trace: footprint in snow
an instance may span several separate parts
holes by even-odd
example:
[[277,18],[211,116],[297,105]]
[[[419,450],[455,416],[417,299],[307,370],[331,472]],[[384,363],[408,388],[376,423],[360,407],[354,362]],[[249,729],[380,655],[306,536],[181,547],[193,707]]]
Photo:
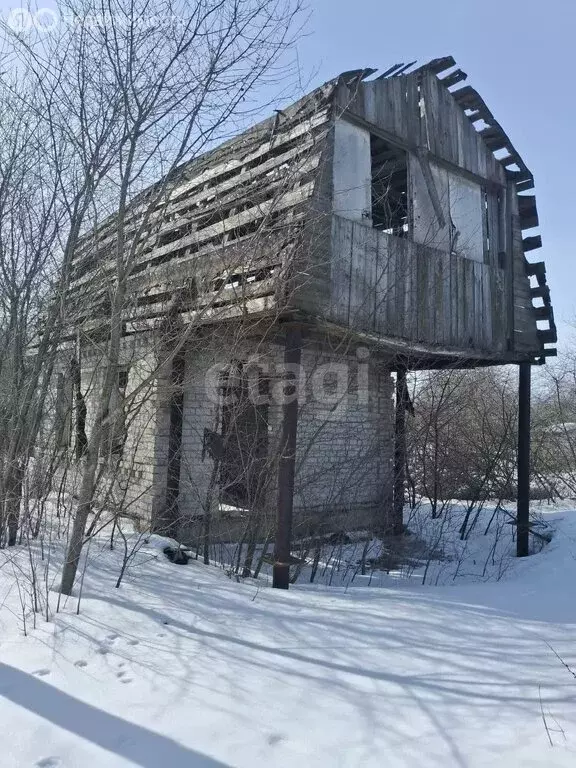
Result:
[[284,740],[284,736],[282,734],[278,733],[273,733],[268,736],[267,741],[270,746],[273,746],[279,743]]
[[129,639],[128,642],[129,645],[133,646],[137,646],[139,643],[140,642],[136,639]]
[[50,674],[50,670],[45,668],[42,669],[34,670],[33,675],[41,677],[46,676]]
[[87,667],[87,662],[84,660],[79,660],[74,663],[74,664],[76,667],[83,668]]
[[128,683],[132,682],[132,678],[129,677],[128,673],[124,672],[126,671],[121,670],[116,673],[117,678],[123,683]]
[[40,760],[35,764],[36,768],[59,768],[62,764],[60,758],[56,757],[47,757]]

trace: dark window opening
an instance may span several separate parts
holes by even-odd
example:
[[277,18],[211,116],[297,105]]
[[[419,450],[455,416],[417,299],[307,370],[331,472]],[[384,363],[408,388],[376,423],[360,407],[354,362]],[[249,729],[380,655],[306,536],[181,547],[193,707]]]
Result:
[[123,399],[125,396],[128,383],[128,369],[120,369],[118,372],[118,389]]
[[408,160],[407,153],[401,149],[393,146],[379,137],[371,135],[371,163],[372,185],[371,189],[372,203],[372,219],[374,228],[399,237],[408,237]]
[[128,383],[129,372],[127,367],[122,367],[117,370],[116,383],[111,395],[108,413],[104,423],[104,438],[103,443],[106,449],[106,453],[121,459],[123,453],[127,437],[127,416],[125,408],[125,402]]
[[70,380],[65,377],[64,373],[57,373],[56,398],[56,427],[57,443],[59,447],[66,448],[71,444],[71,422],[72,400],[72,392]]
[[221,377],[220,390],[222,401],[221,416],[222,453],[219,469],[219,478],[222,502],[234,506],[251,509],[257,508],[261,505],[265,481],[267,477],[266,466],[268,447],[268,423],[269,381],[257,367],[236,363]]

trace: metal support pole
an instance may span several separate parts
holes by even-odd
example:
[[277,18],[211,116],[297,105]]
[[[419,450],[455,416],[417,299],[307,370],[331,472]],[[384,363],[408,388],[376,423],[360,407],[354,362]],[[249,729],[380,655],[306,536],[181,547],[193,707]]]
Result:
[[520,363],[519,368],[519,389],[518,428],[517,505],[517,557],[523,557],[529,555],[529,512],[530,490],[530,407],[531,385],[531,363]]
[[179,514],[178,507],[180,488],[181,456],[182,444],[183,406],[184,395],[183,388],[185,369],[185,353],[181,350],[174,357],[171,363],[169,401],[169,427],[167,453],[165,496],[162,506],[153,517],[153,530],[161,535],[174,537],[177,533]]
[[406,371],[405,367],[399,367],[396,372],[396,391],[395,424],[394,469],[393,504],[392,531],[393,535],[402,535],[404,528],[403,519],[404,497],[406,469],[406,392],[407,388],[406,377]]
[[[298,375],[296,374],[293,393],[285,393],[286,401],[283,406],[283,415],[281,441],[281,451],[278,470],[277,527],[274,555],[273,576],[273,588],[289,589],[294,485],[298,409]],[[300,365],[302,340],[300,327],[288,326],[286,331],[284,361],[289,372]]]

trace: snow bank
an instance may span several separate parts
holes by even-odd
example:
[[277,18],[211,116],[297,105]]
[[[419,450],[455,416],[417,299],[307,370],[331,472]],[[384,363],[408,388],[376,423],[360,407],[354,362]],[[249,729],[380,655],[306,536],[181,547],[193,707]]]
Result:
[[[169,768],[275,766],[391,768],[567,767],[576,764],[576,623],[573,585],[576,581],[576,512],[544,513],[556,531],[551,543],[532,557],[516,562],[501,581],[452,580],[451,587],[420,585],[417,579],[397,579],[378,589],[340,587],[315,591],[298,586],[286,593],[269,589],[264,582],[235,583],[216,567],[173,565],[160,555],[161,540],[145,542],[119,590],[114,587],[121,564],[121,547],[110,552],[106,542],[92,544],[84,581],[80,615],[76,615],[77,598],[70,598],[49,622],[26,612],[28,552],[0,552],[0,710],[5,736],[0,764],[4,768],[135,768]],[[34,560],[38,583],[55,578],[62,552],[56,545]]]

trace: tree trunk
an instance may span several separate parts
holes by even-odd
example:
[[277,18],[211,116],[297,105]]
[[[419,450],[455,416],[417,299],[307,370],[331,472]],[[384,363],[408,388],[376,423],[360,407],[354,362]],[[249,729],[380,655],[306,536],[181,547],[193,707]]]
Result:
[[95,486],[95,481],[98,462],[98,451],[91,446],[86,453],[84,461],[84,468],[78,506],[73,526],[65,563],[63,568],[61,586],[61,592],[66,595],[71,595],[84,541],[84,535],[89,514],[92,508]]
[[8,475],[6,486],[6,497],[5,502],[6,518],[8,533],[8,546],[15,546],[17,542],[17,538],[20,518],[20,512],[24,474],[24,468],[22,462],[16,462],[11,468]]

